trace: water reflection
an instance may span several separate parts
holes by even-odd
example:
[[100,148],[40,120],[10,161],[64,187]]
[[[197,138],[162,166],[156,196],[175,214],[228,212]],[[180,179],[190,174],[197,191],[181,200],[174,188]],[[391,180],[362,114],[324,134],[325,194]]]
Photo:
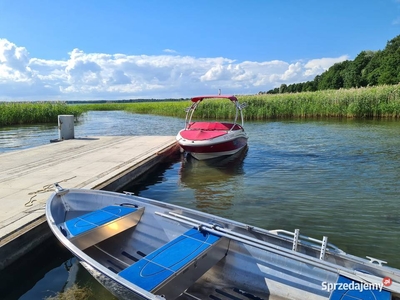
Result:
[[[63,292],[76,284],[80,288],[85,288],[90,289],[90,296],[87,300],[105,299],[116,300],[108,291],[89,274],[71,254],[55,237],[51,237],[40,246],[36,248],[30,253],[0,272],[0,291],[1,299],[6,300],[12,300],[17,299],[22,300],[43,299],[56,296],[59,292]],[[72,295],[63,297],[63,299],[73,299]]]
[[[68,277],[68,273],[64,267],[64,262],[71,257],[71,253],[57,241],[55,237],[44,242],[41,246],[36,248],[30,253],[26,255],[21,259],[15,262],[0,272],[0,291],[1,299],[7,300],[18,299],[42,299],[46,297],[54,295],[54,291],[58,291],[62,289]],[[52,290],[49,290],[49,281],[51,281]],[[50,251],[47,249],[53,249]]]
[[194,191],[195,205],[196,209],[205,210],[211,209],[222,210],[230,208],[234,203],[235,190],[241,190],[245,173],[243,166],[244,160],[248,152],[247,145],[244,149],[233,155],[221,158],[199,161],[188,155],[182,158],[179,173],[179,183],[182,188],[189,188]]

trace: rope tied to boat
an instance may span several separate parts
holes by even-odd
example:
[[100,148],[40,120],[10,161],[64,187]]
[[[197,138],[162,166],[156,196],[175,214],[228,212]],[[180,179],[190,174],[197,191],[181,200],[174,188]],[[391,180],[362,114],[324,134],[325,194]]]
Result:
[[[28,193],[28,195],[34,195],[32,196],[31,196],[28,202],[26,202],[24,206],[27,207],[32,207],[34,202],[38,201],[38,200],[34,198],[39,194],[41,194],[55,191],[54,183],[50,184],[48,184],[43,186],[42,189],[37,190],[33,192]],[[73,177],[68,178],[57,182],[57,183],[66,182],[76,177],[77,176],[73,176]]]

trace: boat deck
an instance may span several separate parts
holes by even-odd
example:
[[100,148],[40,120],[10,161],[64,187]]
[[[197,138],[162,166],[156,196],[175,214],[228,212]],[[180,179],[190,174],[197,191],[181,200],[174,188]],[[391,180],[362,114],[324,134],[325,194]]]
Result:
[[[37,221],[44,222],[45,202],[53,190],[53,183],[60,182],[65,188],[76,188],[117,190],[162,160],[168,155],[177,150],[175,137],[167,136],[105,136],[103,137],[93,137],[79,138],[52,143],[34,148],[0,154],[0,250],[8,242],[36,225]],[[0,260],[0,269],[5,266]],[[0,251],[0,255],[8,255]]]

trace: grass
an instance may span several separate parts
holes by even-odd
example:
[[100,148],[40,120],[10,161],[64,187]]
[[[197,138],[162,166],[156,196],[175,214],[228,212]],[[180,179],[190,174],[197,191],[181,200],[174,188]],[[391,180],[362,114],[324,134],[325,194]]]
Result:
[[366,88],[333,90],[287,94],[245,96],[239,97],[240,100],[248,103],[246,110],[246,119],[259,120],[274,118],[316,118],[320,117],[373,118],[400,118],[400,85],[393,86],[382,86]]
[[[261,120],[285,118],[325,118],[329,117],[342,118],[400,118],[400,85],[393,85],[354,89],[328,90],[324,91],[268,95],[248,95],[238,96],[239,101],[248,103],[244,115],[246,120]],[[143,102],[139,103],[113,104],[102,104],[82,105],[84,110],[123,110],[134,113],[159,115],[177,117],[185,117],[184,109],[190,105],[189,101]],[[197,118],[212,119],[231,119],[234,115],[234,107],[228,100],[205,100],[197,109],[196,114]]]
[[[342,118],[400,118],[400,85],[382,86],[352,89],[328,90],[324,91],[268,95],[270,94],[256,95],[246,95],[238,96],[239,101],[248,103],[244,114],[246,120],[261,120],[285,118],[325,118],[329,117]],[[57,123],[57,116],[63,114],[71,114],[77,118],[83,113],[90,111],[122,110],[133,113],[158,115],[185,118],[185,109],[190,105],[190,100],[185,101],[168,101],[125,103],[110,103],[90,104],[68,105],[62,102],[21,103],[9,102],[0,104],[0,126],[16,124],[51,123]],[[209,101],[205,100],[198,108],[195,117],[205,119],[231,119],[234,115],[234,107],[228,100],[215,100]]]
[[4,102],[0,104],[0,126],[20,124],[58,123],[58,115],[68,114],[69,115],[74,115],[77,119],[84,111],[77,106],[70,106],[63,102]]

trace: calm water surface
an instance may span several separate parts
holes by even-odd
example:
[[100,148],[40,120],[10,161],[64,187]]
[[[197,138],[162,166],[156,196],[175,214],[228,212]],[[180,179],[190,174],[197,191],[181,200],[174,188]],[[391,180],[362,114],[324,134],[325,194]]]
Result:
[[[249,148],[239,156],[221,161],[201,162],[180,156],[172,158],[150,174],[124,188],[139,195],[193,208],[269,229],[281,228],[292,231],[298,227],[303,234],[318,238],[327,235],[330,241],[345,251],[360,256],[371,256],[388,261],[389,266],[400,268],[399,246],[400,238],[399,182],[400,178],[400,121],[309,120],[305,121],[286,121],[248,122],[245,127],[249,135]],[[47,263],[13,265],[0,280],[7,283],[1,292],[5,299],[40,299],[52,295],[75,282],[92,287],[96,294],[93,298],[112,299],[63,248],[53,240],[30,257],[32,261],[42,261],[36,257],[47,257]],[[123,112],[89,112],[75,126],[75,137],[102,135],[175,135],[183,125],[182,119],[144,115],[134,115]],[[24,126],[0,128],[0,152],[12,151],[48,143],[50,139],[58,138],[57,126]],[[21,276],[28,284],[21,285]],[[11,278],[18,277],[18,281]]]

